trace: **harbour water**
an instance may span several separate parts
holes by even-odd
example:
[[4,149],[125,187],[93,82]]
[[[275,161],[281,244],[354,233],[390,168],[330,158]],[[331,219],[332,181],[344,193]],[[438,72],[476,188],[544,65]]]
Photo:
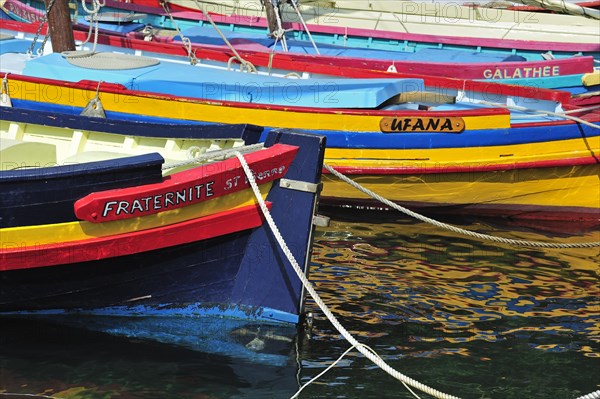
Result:
[[[369,346],[397,370],[440,391],[465,398],[540,399],[570,399],[600,389],[600,249],[545,249],[525,248],[476,240],[391,213],[368,212],[360,214],[335,213],[330,227],[317,229],[310,278],[319,294],[338,319],[360,342]],[[130,399],[289,398],[304,384],[334,362],[349,346],[310,298],[306,309],[313,314],[312,330],[302,331],[290,340],[275,332],[266,336],[264,349],[276,353],[281,362],[254,362],[234,356],[211,354],[184,346],[167,345],[42,322],[2,319],[0,327],[0,393],[2,398],[45,397],[68,399]],[[406,388],[354,350],[300,394],[299,398],[413,398]],[[509,238],[560,243],[600,241],[600,230],[578,231],[577,225],[563,224],[553,231],[476,219],[444,219],[465,229]]]

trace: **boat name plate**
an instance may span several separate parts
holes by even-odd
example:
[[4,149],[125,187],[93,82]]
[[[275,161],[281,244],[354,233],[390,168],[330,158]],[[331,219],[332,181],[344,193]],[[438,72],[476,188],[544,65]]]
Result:
[[380,119],[380,130],[385,133],[397,133],[428,132],[451,133],[461,133],[465,128],[465,121],[460,117],[388,117]]

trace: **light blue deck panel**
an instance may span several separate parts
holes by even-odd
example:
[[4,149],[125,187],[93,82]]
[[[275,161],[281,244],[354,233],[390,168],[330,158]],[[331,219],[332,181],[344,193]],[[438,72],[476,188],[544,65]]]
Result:
[[88,80],[109,82],[122,85],[131,90],[148,91],[187,97],[201,98],[220,101],[234,101],[272,105],[283,105],[328,108],[347,108],[368,109],[377,107],[390,98],[402,92],[424,90],[424,83],[422,79],[346,79],[342,78],[312,79],[292,79],[198,67],[189,65],[162,62],[157,65],[140,68],[119,70],[91,69],[83,68],[72,65],[60,54],[52,54],[32,59],[27,62],[23,71],[24,75],[42,78],[58,79],[74,82]]

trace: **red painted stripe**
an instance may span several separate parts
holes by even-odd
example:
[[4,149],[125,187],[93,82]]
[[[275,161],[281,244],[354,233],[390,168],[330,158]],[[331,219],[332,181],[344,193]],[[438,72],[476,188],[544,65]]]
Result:
[[[262,214],[257,204],[171,225],[147,230],[139,231],[107,237],[78,241],[17,248],[4,248],[0,250],[0,271],[4,271],[35,268],[98,260],[134,254],[208,239],[260,226],[262,222]],[[270,207],[272,203],[266,203]]]
[[[150,215],[191,205],[243,190],[250,187],[238,158],[232,158],[221,162],[201,166],[171,175],[159,183],[120,189],[114,189],[90,194],[75,202],[75,214],[79,219],[97,223]],[[282,144],[277,144],[262,151],[257,151],[244,156],[255,175],[258,184],[263,184],[281,178],[285,175],[298,150],[298,147]]]
[[[487,172],[524,169],[575,166],[598,164],[599,159],[591,157],[540,161],[534,162],[520,162],[520,163],[472,166],[425,167],[375,167],[371,168],[367,167],[360,168],[354,167],[334,166],[335,170],[346,175],[401,175],[424,174],[435,174]],[[324,168],[322,173],[329,173]]]

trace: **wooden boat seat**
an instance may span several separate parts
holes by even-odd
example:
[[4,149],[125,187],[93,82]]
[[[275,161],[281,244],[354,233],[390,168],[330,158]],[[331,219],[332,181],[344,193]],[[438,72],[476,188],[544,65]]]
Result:
[[5,138],[0,141],[0,157],[2,170],[10,170],[24,168],[55,166],[57,162],[56,151],[56,147],[52,144],[33,142],[27,142]]

